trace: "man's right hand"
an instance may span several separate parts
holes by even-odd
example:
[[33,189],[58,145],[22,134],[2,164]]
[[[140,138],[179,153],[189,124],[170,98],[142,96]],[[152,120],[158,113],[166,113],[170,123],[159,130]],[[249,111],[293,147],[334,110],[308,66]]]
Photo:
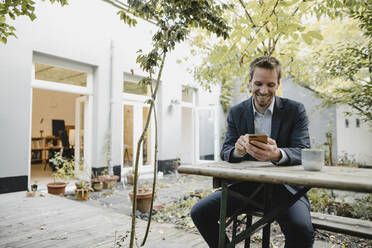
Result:
[[246,135],[242,135],[242,137],[241,135],[235,144],[235,150],[238,155],[242,156],[246,154],[247,153],[246,151],[246,147],[248,143],[248,137]]

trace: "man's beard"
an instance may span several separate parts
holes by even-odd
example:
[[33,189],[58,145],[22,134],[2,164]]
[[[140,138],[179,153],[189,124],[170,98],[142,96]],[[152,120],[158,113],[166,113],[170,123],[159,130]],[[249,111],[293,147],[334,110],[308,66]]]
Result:
[[258,100],[263,97],[261,96],[256,94],[256,98],[257,98],[255,102],[261,107],[263,108],[269,106],[271,103],[273,99],[273,96],[272,95],[264,96],[263,95],[264,100],[263,102]]

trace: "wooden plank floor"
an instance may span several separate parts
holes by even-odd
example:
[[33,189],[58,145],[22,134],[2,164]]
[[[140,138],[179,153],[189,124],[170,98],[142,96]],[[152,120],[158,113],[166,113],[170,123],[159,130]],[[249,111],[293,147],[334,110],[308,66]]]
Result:
[[[131,217],[117,213],[111,210],[97,207],[66,199],[63,197],[48,195],[31,198],[27,198],[24,191],[16,193],[0,194],[0,247],[5,248],[25,247],[30,248],[35,247],[39,248],[46,247],[94,247],[98,248],[115,247],[115,236],[117,241],[120,235],[130,231]],[[166,224],[152,223],[148,240],[145,247],[150,248],[188,248],[193,247],[198,248],[207,247],[200,236],[195,234],[187,233],[181,230],[174,228],[174,225]],[[146,222],[141,220],[137,220],[138,240],[138,244],[142,239],[146,226]],[[127,243],[129,236],[122,247],[128,247]]]

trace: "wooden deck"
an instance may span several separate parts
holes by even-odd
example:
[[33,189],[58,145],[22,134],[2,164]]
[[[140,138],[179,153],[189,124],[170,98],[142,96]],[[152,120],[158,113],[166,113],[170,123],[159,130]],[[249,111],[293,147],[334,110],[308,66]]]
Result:
[[[115,247],[115,237],[130,231],[131,217],[111,211],[113,210],[91,206],[57,196],[48,195],[31,198],[27,198],[25,192],[16,192],[18,193],[0,194],[0,247],[5,248],[25,247],[30,248],[35,247],[39,248],[46,247],[73,247],[92,248]],[[174,228],[174,225],[166,224],[152,223],[148,240],[145,247],[152,248],[186,248],[194,247],[198,248],[207,247],[200,235],[193,234]],[[142,240],[146,225],[145,221],[137,220],[138,243]],[[121,247],[128,247],[127,242]]]

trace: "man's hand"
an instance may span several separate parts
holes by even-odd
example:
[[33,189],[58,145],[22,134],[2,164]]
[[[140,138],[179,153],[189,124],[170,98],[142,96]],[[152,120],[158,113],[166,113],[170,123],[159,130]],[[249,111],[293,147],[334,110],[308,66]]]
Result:
[[236,153],[242,156],[246,154],[247,153],[246,148],[248,144],[248,137],[246,135],[242,135],[242,137],[241,135],[235,144],[235,149]]
[[245,149],[246,153],[250,154],[251,156],[260,161],[272,161],[276,162],[280,161],[281,157],[282,157],[281,153],[276,144],[275,140],[268,138],[268,144],[262,143],[264,142],[255,141],[247,142]]

